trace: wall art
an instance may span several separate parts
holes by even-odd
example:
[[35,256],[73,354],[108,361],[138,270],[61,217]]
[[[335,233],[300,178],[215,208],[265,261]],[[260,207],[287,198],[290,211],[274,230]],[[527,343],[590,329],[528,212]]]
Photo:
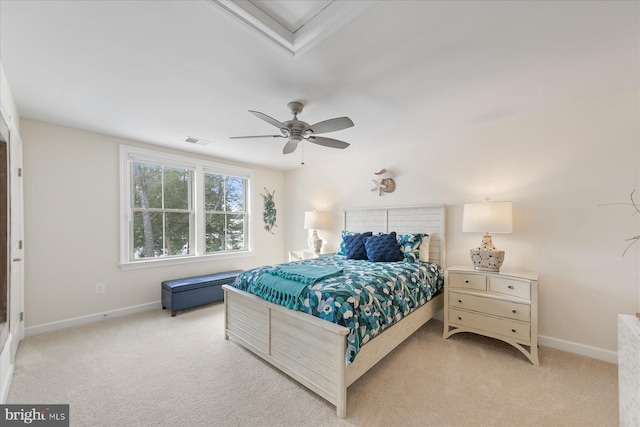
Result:
[[277,227],[276,222],[277,211],[275,205],[274,199],[275,189],[273,192],[269,192],[265,187],[264,189],[266,194],[261,194],[264,200],[263,220],[265,224],[264,229],[272,234],[275,234],[272,229],[275,227]]

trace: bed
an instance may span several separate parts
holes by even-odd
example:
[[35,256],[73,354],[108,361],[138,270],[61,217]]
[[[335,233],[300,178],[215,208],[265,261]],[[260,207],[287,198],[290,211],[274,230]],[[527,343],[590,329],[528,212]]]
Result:
[[[408,314],[391,313],[389,317],[398,317],[394,323],[381,325],[370,340],[366,334],[355,340],[360,340],[354,353],[354,331],[345,326],[273,303],[233,286],[224,285],[225,299],[225,337],[237,342],[336,406],[337,416],[345,418],[347,410],[347,388],[367,371],[443,308],[442,291],[418,298],[427,301],[418,307],[411,307]],[[423,206],[419,207],[360,209],[347,210],[344,214],[344,229],[354,232],[388,233],[394,231],[399,234],[426,233],[430,234],[429,253],[429,264],[417,263],[413,268],[415,274],[423,274],[425,270],[436,271],[440,274],[445,266],[445,206]],[[354,272],[352,265],[343,263],[344,256],[318,258],[309,263],[314,264],[340,266],[349,274]],[[253,270],[239,276],[234,286],[247,287],[243,280],[257,273]],[[339,282],[340,276],[332,278]]]

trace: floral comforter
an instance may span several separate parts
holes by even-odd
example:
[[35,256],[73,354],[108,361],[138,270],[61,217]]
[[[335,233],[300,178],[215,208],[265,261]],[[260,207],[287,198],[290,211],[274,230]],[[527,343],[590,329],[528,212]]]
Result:
[[[376,263],[367,261],[349,259],[341,255],[333,255],[295,262],[315,266],[341,268],[345,274],[330,277],[308,286],[300,296],[300,306],[299,310],[351,329],[347,337],[346,364],[353,362],[360,348],[374,337],[428,301],[443,285],[444,281],[441,267],[437,264],[420,262],[411,263],[405,262]],[[276,266],[265,266],[242,272],[232,286],[253,294],[254,285],[260,274],[273,270]]]

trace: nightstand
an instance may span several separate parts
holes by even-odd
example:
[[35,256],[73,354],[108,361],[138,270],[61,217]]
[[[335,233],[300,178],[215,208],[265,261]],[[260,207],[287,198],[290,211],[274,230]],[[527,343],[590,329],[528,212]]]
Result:
[[309,249],[305,249],[301,250],[295,250],[289,251],[289,262],[298,261],[306,259],[319,258],[317,257],[334,255],[336,251],[328,252],[330,251],[317,253]]
[[445,270],[444,320],[443,338],[447,338],[456,333],[470,332],[501,340],[510,344],[522,352],[535,366],[539,366],[537,337],[538,333],[538,275],[534,273],[498,273],[477,271],[468,267],[453,267]]

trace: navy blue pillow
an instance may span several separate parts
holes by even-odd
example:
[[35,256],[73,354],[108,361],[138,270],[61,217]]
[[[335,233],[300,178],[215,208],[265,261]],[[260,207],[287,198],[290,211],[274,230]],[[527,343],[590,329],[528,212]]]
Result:
[[369,237],[365,241],[365,247],[368,260],[372,262],[395,262],[404,260],[404,256],[399,247],[397,240],[396,232],[390,232],[392,233]]
[[359,233],[351,235],[346,236],[342,237],[345,244],[346,255],[348,259],[367,260],[367,254],[365,246],[365,239],[366,239],[372,236],[372,232],[366,232],[364,233]]

